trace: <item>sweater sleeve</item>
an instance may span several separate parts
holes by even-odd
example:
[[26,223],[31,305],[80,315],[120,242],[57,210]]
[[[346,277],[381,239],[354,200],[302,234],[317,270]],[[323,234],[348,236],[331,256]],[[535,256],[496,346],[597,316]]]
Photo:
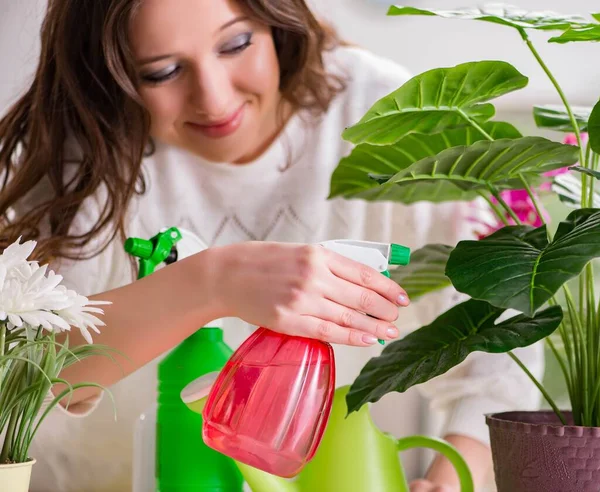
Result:
[[[420,393],[429,401],[432,408],[448,418],[443,429],[444,434],[458,434],[468,436],[489,445],[489,436],[484,414],[513,410],[537,410],[540,400],[538,390],[528,377],[507,354],[491,354],[475,351],[460,364],[449,371],[419,386]],[[428,203],[419,208],[419,214],[428,225],[418,240],[419,244],[440,243],[452,245],[463,239],[472,239],[473,224],[471,219],[482,214],[480,207],[465,203],[446,203],[437,205]],[[427,295],[410,306],[419,327],[430,323],[439,315],[468,298],[451,287],[437,293]],[[544,375],[543,341],[531,346],[513,351],[538,380]]]

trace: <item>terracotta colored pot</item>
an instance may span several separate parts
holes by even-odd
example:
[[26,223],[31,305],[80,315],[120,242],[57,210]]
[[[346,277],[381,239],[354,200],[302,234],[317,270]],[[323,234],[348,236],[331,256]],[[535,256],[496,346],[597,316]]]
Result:
[[[496,483],[499,492],[600,492],[600,428],[583,427],[571,425],[563,426],[553,412],[509,412],[487,415],[486,420],[490,433]],[[562,412],[568,420],[572,418],[569,412]]]

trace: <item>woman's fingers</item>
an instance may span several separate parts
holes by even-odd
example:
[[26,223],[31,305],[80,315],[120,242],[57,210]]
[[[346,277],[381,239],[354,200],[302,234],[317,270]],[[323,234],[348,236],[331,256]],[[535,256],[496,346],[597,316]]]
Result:
[[392,322],[398,318],[398,304],[392,302],[375,291],[370,289],[336,277],[332,277],[331,281],[326,283],[324,295],[329,300],[353,310],[363,313],[383,321]]
[[335,253],[331,253],[328,260],[329,268],[334,275],[355,285],[363,287],[373,291],[398,306],[405,306],[409,304],[409,300],[406,291],[393,281],[381,273],[370,267],[354,261]]
[[333,344],[341,344],[362,347],[369,346],[377,343],[377,337],[360,330],[344,327],[331,321],[312,316],[305,315],[294,317],[294,320],[286,331],[289,334],[318,339]]
[[398,330],[393,324],[368,316],[357,311],[346,307],[327,299],[322,299],[314,303],[316,309],[313,316],[323,320],[335,323],[337,325],[347,329],[356,330],[375,336],[377,339],[390,340],[397,338],[399,334]]

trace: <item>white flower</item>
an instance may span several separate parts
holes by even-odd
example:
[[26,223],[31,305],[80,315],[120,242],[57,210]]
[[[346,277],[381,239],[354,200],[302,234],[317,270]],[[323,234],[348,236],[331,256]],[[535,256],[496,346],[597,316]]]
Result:
[[87,343],[93,343],[89,330],[100,333],[97,326],[104,326],[103,322],[91,313],[103,314],[102,309],[93,306],[110,303],[99,301],[90,301],[85,297],[60,285],[63,277],[56,274],[45,265],[41,267],[34,261],[26,260],[36,246],[36,241],[28,241],[20,245],[20,239],[4,250],[0,258],[0,320],[5,322],[9,330],[26,325],[35,328],[40,326],[49,331],[58,332],[70,330],[71,326],[79,328]]
[[83,336],[88,343],[92,343],[92,338],[89,332],[90,329],[99,334],[100,332],[97,326],[105,326],[105,323],[91,313],[101,314],[105,313],[102,309],[94,306],[108,304],[110,302],[100,301],[91,301],[84,296],[78,294],[72,290],[68,290],[63,286],[56,287],[65,293],[70,302],[69,306],[63,309],[58,310],[56,313],[70,325],[79,328]]

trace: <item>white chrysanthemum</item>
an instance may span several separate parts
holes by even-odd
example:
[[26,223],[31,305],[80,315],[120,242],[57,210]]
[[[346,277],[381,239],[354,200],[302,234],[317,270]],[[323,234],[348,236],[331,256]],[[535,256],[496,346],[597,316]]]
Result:
[[0,320],[5,322],[9,330],[26,325],[36,328],[40,326],[49,331],[68,331],[72,325],[78,328],[88,343],[93,343],[89,330],[99,333],[97,326],[104,326],[103,322],[91,313],[103,314],[102,309],[92,306],[109,303],[98,301],[90,301],[85,297],[67,289],[60,284],[62,276],[56,274],[45,265],[41,267],[35,262],[27,260],[36,244],[33,240],[19,245],[20,238],[0,255]]

